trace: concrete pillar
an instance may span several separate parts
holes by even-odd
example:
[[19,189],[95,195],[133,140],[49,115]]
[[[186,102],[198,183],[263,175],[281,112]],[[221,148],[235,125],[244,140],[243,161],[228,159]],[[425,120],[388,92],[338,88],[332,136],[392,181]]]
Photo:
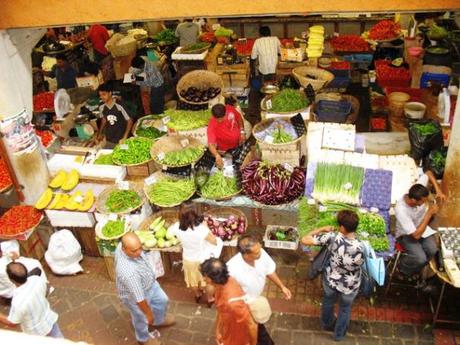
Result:
[[[14,30],[0,30],[0,76],[0,119],[0,127],[4,128],[6,120],[25,112],[27,121],[32,118],[32,72],[31,53],[33,48],[44,33],[45,29],[18,29]],[[14,152],[8,144],[8,140],[3,137],[8,156],[19,183],[22,187],[25,204],[34,204],[47,186],[49,178],[45,159],[39,145],[19,152]],[[25,126],[17,126],[18,131]]]
[[441,226],[451,226],[460,227],[460,97],[457,102],[454,117],[449,143],[449,147],[446,162],[445,170],[442,183],[442,187],[447,196],[447,201],[442,204],[439,212],[436,218],[436,222]]

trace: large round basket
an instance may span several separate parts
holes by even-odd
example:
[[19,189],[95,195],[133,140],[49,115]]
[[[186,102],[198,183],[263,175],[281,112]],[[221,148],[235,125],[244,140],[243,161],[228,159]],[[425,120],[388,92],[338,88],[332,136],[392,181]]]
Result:
[[[161,119],[158,115],[148,115],[143,117],[139,118],[133,126],[131,132],[134,137],[138,137],[137,133],[136,133],[139,128],[143,128],[154,127],[160,130],[161,132],[161,128],[165,126]],[[160,138],[157,138],[153,140],[157,140]]]
[[246,215],[241,211],[237,209],[230,207],[219,207],[217,208],[213,208],[208,210],[204,212],[205,215],[214,218],[227,218],[232,215],[238,218],[243,218],[245,222],[245,229],[244,229],[246,232],[248,225],[248,221]]
[[[184,199],[177,203],[173,204],[160,204],[156,203],[151,199],[149,195],[151,190],[155,184],[156,183],[162,179],[175,179],[171,177],[168,177],[163,173],[161,171],[157,171],[152,175],[155,176],[157,182],[153,183],[154,184],[148,185],[144,184],[143,191],[150,203],[163,208],[173,207],[178,206],[184,202],[188,200],[195,194],[196,190],[197,189],[192,190],[194,191]],[[175,178],[178,179],[180,178]]]
[[[203,150],[202,154],[198,157],[197,157],[195,161],[180,165],[168,165],[159,160],[158,156],[161,152],[165,153],[182,150],[185,148],[203,147],[203,144],[197,139],[191,137],[179,135],[174,136],[169,136],[160,138],[159,140],[155,142],[151,149],[151,156],[156,163],[169,167],[180,167],[187,166],[193,164],[199,160],[204,154],[205,150]],[[184,140],[188,140],[188,144],[184,145],[183,146]]]
[[147,218],[139,225],[138,230],[141,231],[148,231],[151,223],[157,218],[160,217],[165,221],[164,227],[167,229],[168,228],[179,220],[179,211],[177,210],[162,210],[155,213]]
[[37,222],[33,225],[27,229],[23,230],[22,231],[15,234],[0,234],[0,239],[5,240],[13,240],[11,239],[20,240],[26,240],[26,237],[27,239],[29,233],[30,233],[40,224],[44,217],[43,213]]
[[308,66],[304,66],[302,67],[297,67],[292,70],[292,74],[302,87],[306,88],[310,84],[316,92],[317,91],[324,87],[330,82],[334,79],[334,75],[330,72],[316,67]]
[[298,137],[294,140],[286,143],[269,143],[259,139],[257,135],[257,133],[261,132],[267,129],[274,121],[278,121],[280,120],[284,121],[289,122],[289,118],[279,118],[273,119],[275,118],[269,118],[271,119],[267,119],[260,122],[254,126],[252,132],[258,143],[279,148],[281,148],[288,145],[297,144],[302,138],[302,136]]
[[[112,155],[112,159],[115,164],[121,166],[127,166],[125,167],[132,166],[137,166],[145,164],[153,160],[152,159],[152,158],[147,159],[141,162],[129,164],[125,164],[120,162],[113,158],[113,156]],[[126,140],[128,140],[136,139],[137,140],[147,140],[151,142],[152,143],[155,141],[153,140],[148,138],[140,137],[133,137]]]
[[[360,108],[360,104],[359,100],[355,97],[350,95],[342,95],[341,99],[339,100],[350,102],[352,106],[350,114],[348,115],[346,119],[345,124],[355,124],[357,120],[359,113]],[[312,110],[312,116],[314,121],[318,121],[316,113],[316,107],[317,103],[315,103]]]
[[[213,72],[205,70],[194,70],[184,75],[179,81],[176,88],[177,93],[180,99],[185,102],[191,104],[205,104],[220,96],[224,87],[222,79],[219,75]],[[200,90],[206,90],[210,88],[220,88],[221,91],[214,97],[206,101],[200,102],[193,102],[187,100],[181,96],[181,91],[184,91],[191,87],[194,87]]]
[[102,230],[105,225],[109,220],[110,219],[103,219],[97,223],[95,227],[95,232],[97,237],[103,240],[113,240],[118,239],[122,237],[128,232],[131,230],[129,225],[125,222],[124,231],[120,234],[116,236],[110,237],[105,236],[102,231]]
[[143,205],[145,201],[145,197],[141,186],[138,184],[130,182],[129,185],[129,190],[133,190],[139,195],[140,199],[139,203],[137,205],[133,205],[129,208],[122,211],[116,212],[112,212],[106,207],[106,202],[109,196],[113,191],[120,190],[119,186],[113,185],[103,190],[99,195],[96,201],[96,210],[100,213],[105,214],[109,214],[114,213],[119,215],[128,214],[138,209]]

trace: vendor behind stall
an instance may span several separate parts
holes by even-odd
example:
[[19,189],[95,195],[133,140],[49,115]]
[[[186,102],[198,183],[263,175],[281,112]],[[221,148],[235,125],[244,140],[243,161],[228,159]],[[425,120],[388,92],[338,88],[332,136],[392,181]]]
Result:
[[244,123],[241,114],[231,105],[216,104],[212,108],[212,117],[208,124],[207,133],[209,150],[216,159],[216,164],[219,168],[223,168],[223,160],[221,155],[225,152],[236,148],[237,146],[245,141]]
[[252,49],[251,58],[252,73],[255,74],[255,69],[254,67],[256,58],[258,61],[258,70],[261,74],[264,82],[267,81],[271,81],[275,80],[276,74],[276,70],[278,62],[278,56],[281,52],[281,45],[280,40],[276,37],[271,35],[271,29],[267,26],[261,26],[259,32],[261,37],[255,40],[254,45]]
[[78,72],[72,67],[70,65],[67,58],[64,54],[58,54],[56,57],[56,64],[52,68],[50,72],[42,71],[45,75],[52,78],[56,78],[57,85],[57,89],[68,89],[77,87],[77,82],[76,80]]
[[133,121],[125,109],[122,104],[117,103],[112,94],[113,90],[109,84],[103,84],[98,89],[100,98],[104,104],[100,108],[100,114],[102,117],[102,121],[96,138],[98,141],[102,140],[104,135],[106,139],[106,148],[112,148],[119,143],[124,141],[128,136],[133,125]]
[[199,24],[192,22],[192,19],[185,19],[183,23],[179,23],[175,31],[175,36],[179,38],[180,42],[180,46],[183,47],[196,43],[198,39],[200,32],[200,28]]
[[93,48],[94,56],[94,61],[99,64],[109,53],[109,52],[105,46],[110,37],[107,29],[102,25],[98,24],[94,24],[90,26],[87,34],[87,38],[91,43]]

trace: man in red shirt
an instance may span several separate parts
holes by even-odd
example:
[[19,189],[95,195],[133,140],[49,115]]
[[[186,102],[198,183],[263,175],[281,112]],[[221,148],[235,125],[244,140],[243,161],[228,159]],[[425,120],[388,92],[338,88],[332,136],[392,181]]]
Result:
[[109,52],[105,47],[106,42],[109,40],[109,34],[106,28],[102,25],[98,24],[90,25],[87,36],[93,47],[94,53],[95,62],[99,63],[107,56]]
[[231,105],[215,104],[211,110],[213,115],[208,125],[207,133],[209,150],[216,159],[216,164],[219,168],[223,168],[223,160],[221,155],[226,151],[236,148],[237,146],[245,141],[244,125],[242,117],[238,111]]

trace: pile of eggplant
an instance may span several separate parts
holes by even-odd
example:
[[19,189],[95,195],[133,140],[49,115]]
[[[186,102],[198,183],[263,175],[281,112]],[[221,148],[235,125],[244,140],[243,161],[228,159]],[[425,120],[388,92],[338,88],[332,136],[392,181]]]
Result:
[[220,94],[221,90],[222,89],[218,88],[211,87],[207,89],[203,90],[199,89],[195,87],[189,87],[188,89],[180,91],[180,96],[186,100],[187,101],[196,103],[207,102],[215,97]]
[[266,205],[278,205],[291,202],[304,194],[305,184],[305,169],[298,167],[286,167],[279,164],[273,165],[257,160],[255,160],[242,169],[243,185],[243,190],[251,199]]
[[226,219],[221,219],[223,220],[213,218],[209,216],[205,216],[205,220],[209,228],[214,235],[221,238],[222,240],[227,241],[232,240],[233,236],[239,234],[243,234],[246,228],[246,221],[244,217],[238,217],[231,215]]

